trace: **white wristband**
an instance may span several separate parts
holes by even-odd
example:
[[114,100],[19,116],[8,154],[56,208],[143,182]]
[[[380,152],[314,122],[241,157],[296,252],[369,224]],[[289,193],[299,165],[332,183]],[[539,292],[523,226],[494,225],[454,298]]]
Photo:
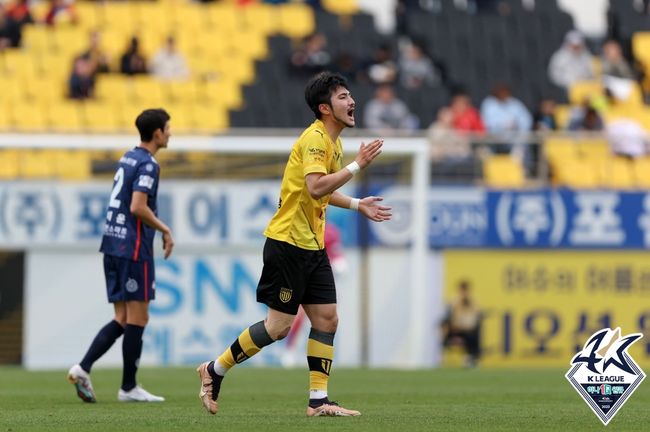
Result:
[[358,211],[360,200],[359,198],[351,198],[349,208],[353,210]]
[[353,176],[358,172],[359,172],[361,168],[357,162],[355,161],[354,161],[349,164],[346,167],[351,173]]

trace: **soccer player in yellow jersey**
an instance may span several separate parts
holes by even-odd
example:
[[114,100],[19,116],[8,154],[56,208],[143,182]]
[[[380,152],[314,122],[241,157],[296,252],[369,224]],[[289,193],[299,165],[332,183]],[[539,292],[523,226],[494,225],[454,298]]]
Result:
[[257,300],[269,306],[266,319],[249,326],[216,360],[201,364],[197,370],[201,380],[200,399],[210,414],[216,414],[218,409],[217,400],[223,378],[229,369],[256,354],[264,347],[287,336],[300,304],[311,322],[307,351],[310,382],[307,416],[359,416],[359,411],[344,408],[329,399],[327,385],[334,355],[333,341],[338,322],[335,284],[332,269],[324,247],[325,216],[328,204],[355,210],[372,221],[381,222],[391,219],[390,207],[382,206],[380,197],[353,198],[336,191],[361,170],[368,166],[381,152],[383,140],[376,140],[366,145],[362,144],[353,162],[342,168],[342,148],[339,136],[343,129],[355,125],[355,103],[342,76],[328,72],[322,72],[311,79],[305,90],[305,100],[317,118],[302,134],[293,147],[283,175],[278,209],[263,234],[267,237],[263,252],[263,268],[257,291]]

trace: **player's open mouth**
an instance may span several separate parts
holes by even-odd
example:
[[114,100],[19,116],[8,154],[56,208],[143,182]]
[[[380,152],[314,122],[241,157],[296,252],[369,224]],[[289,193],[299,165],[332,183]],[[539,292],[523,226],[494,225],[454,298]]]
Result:
[[349,109],[347,113],[349,117],[354,118],[354,113],[355,109]]

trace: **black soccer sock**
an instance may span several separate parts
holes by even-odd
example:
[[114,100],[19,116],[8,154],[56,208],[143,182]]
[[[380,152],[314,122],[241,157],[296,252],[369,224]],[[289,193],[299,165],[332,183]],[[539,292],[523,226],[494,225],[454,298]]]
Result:
[[144,330],[144,327],[131,324],[127,324],[124,332],[124,336],[122,348],[123,358],[123,369],[122,390],[129,391],[133,389],[136,385],[136,375],[143,345],[142,338]]
[[112,320],[101,329],[97,334],[90,346],[84,357],[80,363],[81,368],[89,374],[94,363],[109,350],[114,343],[124,332],[124,328],[116,321]]

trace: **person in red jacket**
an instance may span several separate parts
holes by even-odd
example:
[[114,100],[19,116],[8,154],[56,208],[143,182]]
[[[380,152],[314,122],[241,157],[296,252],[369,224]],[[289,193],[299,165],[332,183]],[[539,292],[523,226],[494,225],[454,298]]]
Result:
[[453,129],[458,132],[463,132],[480,133],[485,132],[485,127],[478,111],[472,104],[470,97],[466,94],[461,92],[462,93],[456,93],[452,98],[450,106],[453,116]]

